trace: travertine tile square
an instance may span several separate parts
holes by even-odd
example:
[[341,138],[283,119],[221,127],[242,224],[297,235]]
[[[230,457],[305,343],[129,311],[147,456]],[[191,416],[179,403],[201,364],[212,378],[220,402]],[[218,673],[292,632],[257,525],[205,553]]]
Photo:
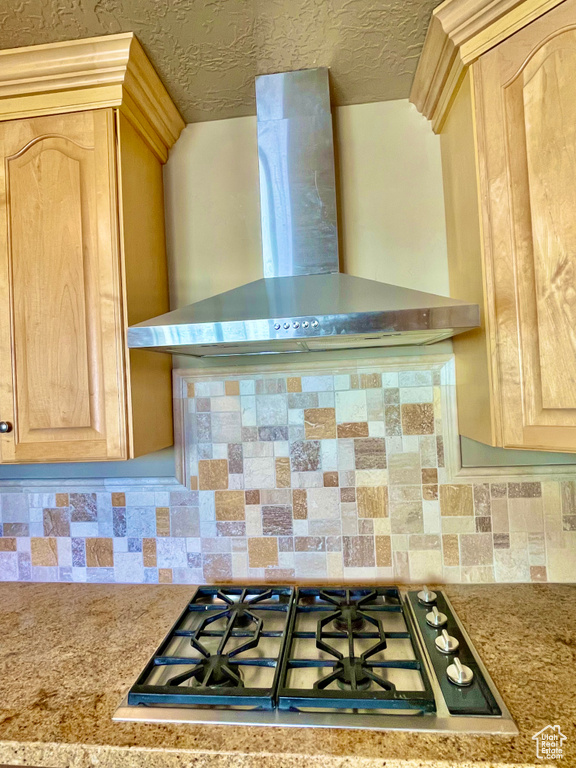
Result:
[[[226,491],[215,491],[215,506],[216,520],[221,521],[241,521],[245,519],[245,492],[241,490],[228,490]],[[192,536],[198,534],[188,534]]]
[[490,533],[478,533],[476,534],[462,534],[460,537],[460,546],[461,564],[464,566],[485,566],[492,565],[493,559],[492,536]]
[[70,514],[68,508],[57,507],[52,509],[48,508],[43,510],[43,528],[44,536],[66,537],[70,537]]
[[425,435],[434,433],[434,406],[430,403],[405,403],[401,405],[402,423],[402,432],[406,435]]
[[90,538],[86,540],[86,563],[87,567],[94,567],[98,568],[107,567],[114,567],[113,539],[109,538]]
[[264,536],[292,536],[293,532],[292,519],[292,508],[289,506],[262,506],[262,527]]
[[441,485],[439,489],[441,514],[444,516],[466,516],[474,514],[472,487],[468,485]]
[[387,488],[383,486],[375,487],[358,487],[356,490],[358,517],[363,518],[379,518],[388,516],[388,499]]
[[307,440],[319,440],[336,438],[336,421],[334,408],[315,408],[304,410],[304,414],[305,436]]
[[51,538],[45,537],[43,538],[32,538],[30,543],[31,547],[31,562],[32,566],[58,566],[58,555],[57,542],[56,538]]
[[339,424],[349,422],[367,422],[368,420],[366,397],[366,392],[363,390],[350,390],[348,391],[337,391],[335,395],[336,419]]
[[344,567],[371,567],[375,566],[375,548],[373,536],[343,536],[343,551]]
[[275,461],[273,457],[251,458],[244,458],[244,468],[245,484],[246,488],[259,489],[274,488],[276,484],[276,476]]
[[338,519],[340,516],[340,511],[339,488],[326,487],[321,488],[311,488],[307,489],[307,501],[308,519]]
[[233,412],[219,412],[211,414],[211,441],[214,443],[242,443],[242,423],[240,411]]
[[391,541],[390,536],[384,535],[375,535],[375,542],[376,564],[377,567],[392,567],[392,558]]
[[240,384],[238,380],[227,380],[223,383],[225,383],[225,396],[236,396],[240,395]]
[[293,518],[296,520],[303,520],[307,519],[307,489],[295,489],[292,491],[293,509]]
[[416,485],[421,483],[421,476],[420,457],[418,453],[398,453],[388,456],[388,471],[389,481],[391,485]]
[[291,465],[293,472],[304,472],[315,471],[320,468],[320,441],[312,440],[306,441],[296,441],[292,443],[290,447]]
[[423,510],[421,502],[401,502],[399,503],[390,503],[390,509],[391,527],[392,533],[423,533]]
[[248,539],[248,555],[250,568],[262,568],[278,565],[278,546],[276,537],[266,536],[268,537],[254,537]]
[[363,437],[369,437],[369,426],[367,422],[349,422],[347,423],[339,423],[337,426],[337,437],[341,439]]
[[387,467],[386,458],[385,438],[378,438],[370,437],[368,438],[358,438],[354,440],[355,462],[355,467],[357,470],[378,469],[383,469]]
[[199,484],[200,490],[221,490],[228,489],[228,464],[227,460],[221,459],[215,460],[202,460],[198,462],[199,472]]
[[539,532],[544,532],[544,526],[543,507],[541,495],[531,497],[510,497],[508,500],[508,511],[510,531]]

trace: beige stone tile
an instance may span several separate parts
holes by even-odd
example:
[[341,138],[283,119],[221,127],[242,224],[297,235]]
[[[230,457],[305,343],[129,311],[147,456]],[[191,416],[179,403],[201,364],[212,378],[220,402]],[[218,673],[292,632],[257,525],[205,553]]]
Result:
[[32,566],[58,566],[58,560],[57,539],[52,537],[36,538],[32,537],[30,541],[31,549],[31,560]]
[[370,437],[368,438],[359,438],[354,440],[355,464],[356,470],[386,469],[386,461],[386,455],[385,438]]
[[225,380],[225,394],[228,396],[239,396],[240,392],[239,381],[237,380]]
[[492,529],[494,533],[508,533],[510,528],[508,509],[508,498],[491,498],[491,505]]
[[244,479],[246,488],[260,489],[273,488],[276,486],[276,467],[274,457],[270,457],[254,458],[244,458]]
[[390,536],[384,535],[375,535],[376,567],[392,567],[392,559],[391,540]]
[[558,532],[562,530],[561,492],[559,483],[548,481],[542,483],[542,494],[543,508],[544,524],[546,532]]
[[350,390],[348,391],[339,391],[335,392],[335,398],[336,418],[338,423],[357,422],[368,422],[367,409],[366,394],[365,390]]
[[474,534],[462,534],[460,537],[460,557],[462,566],[488,566],[493,564],[493,556],[492,535],[489,533],[476,533]]
[[215,491],[215,506],[216,520],[223,521],[237,521],[245,519],[245,495],[243,490],[227,490],[225,491]]
[[472,515],[465,517],[441,517],[442,534],[474,533],[476,529],[475,524],[475,519]]
[[86,563],[87,567],[114,567],[113,538],[86,538]]
[[404,403],[401,407],[402,429],[404,435],[425,435],[434,433],[434,406],[430,403]]
[[344,573],[342,556],[341,552],[329,552],[326,554],[327,576],[330,580],[338,580],[343,578]]
[[551,582],[572,583],[576,582],[576,532],[565,532],[546,534],[547,567],[548,581]]
[[343,549],[344,567],[375,567],[375,548],[373,536],[343,536]]
[[412,551],[419,551],[435,549],[440,551],[441,543],[440,536],[436,534],[413,534],[409,536],[409,544],[408,549]]
[[287,377],[287,391],[290,393],[297,393],[302,391],[301,377]]
[[5,552],[17,552],[17,542],[16,538],[12,538],[0,537],[0,551]]
[[307,489],[293,489],[292,493],[293,513],[293,518],[296,520],[306,520],[308,516],[307,503]]
[[194,398],[195,396],[195,386],[193,382],[189,382],[187,385],[187,394],[188,398]]
[[340,515],[340,501],[338,488],[311,488],[307,489],[307,499],[308,519],[339,519]]
[[373,518],[374,531],[376,535],[391,535],[391,522],[389,517],[384,518]]
[[200,490],[221,490],[228,489],[228,463],[226,459],[217,459],[213,460],[201,460],[198,462],[199,468],[199,486]]
[[143,563],[144,567],[156,567],[157,563],[157,552],[156,539],[152,538],[144,538],[142,544],[143,559]]
[[394,551],[393,554],[394,578],[399,581],[406,583],[410,583],[410,577],[409,556],[407,551]]
[[422,501],[422,490],[420,485],[391,485],[389,491],[390,501],[394,502],[415,501]]
[[543,506],[541,497],[527,497],[521,498],[515,497],[508,500],[508,513],[509,517],[510,531],[517,532],[544,532],[544,527]]
[[444,563],[447,566],[457,566],[460,564],[458,535],[454,534],[444,534],[442,537],[443,557]]
[[249,568],[260,568],[274,566],[278,566],[278,545],[276,537],[266,536],[268,537],[253,537],[248,539],[248,546]]
[[444,516],[466,516],[474,514],[472,487],[470,485],[441,485],[439,489],[441,514]]
[[160,568],[158,571],[158,577],[159,583],[164,584],[173,583],[173,573],[171,568]]
[[530,582],[530,570],[527,551],[524,549],[514,549],[498,549],[494,550],[494,565],[496,582]]
[[293,472],[314,472],[320,469],[320,442],[315,440],[301,441],[298,440],[291,443],[290,448],[291,466]]
[[[56,493],[55,495],[56,507],[65,507],[69,506],[69,493]],[[113,506],[125,506],[125,504],[117,505],[119,504],[114,504],[113,500]],[[112,500],[117,495],[113,493],[112,496]],[[120,495],[124,496],[124,494],[118,494]]]
[[341,439],[367,437],[369,436],[369,427],[367,422],[349,422],[347,423],[342,423],[337,425],[337,437]]
[[421,502],[400,502],[390,504],[390,511],[391,527],[392,533],[396,534],[423,533],[423,508]]
[[290,459],[287,457],[279,457],[275,459],[276,485],[277,488],[289,488],[291,484]]
[[419,485],[421,482],[421,474],[420,457],[419,453],[396,453],[388,456],[388,469],[389,481],[391,485]]
[[167,507],[156,507],[156,534],[160,537],[166,537],[170,536],[170,509]]
[[195,476],[191,476],[190,479],[190,489],[194,491],[194,490],[198,490],[198,477],[197,475]]
[[433,500],[437,500],[439,497],[439,490],[437,485],[422,485],[422,495],[423,499],[432,501]]
[[371,470],[357,470],[355,475],[356,486],[380,486],[388,484],[388,472],[384,469],[373,469]]
[[70,536],[70,514],[67,508],[60,508],[56,507],[51,509],[43,509],[43,522],[44,536],[66,537]]
[[358,518],[379,518],[388,516],[388,499],[387,488],[383,486],[370,487],[366,486],[361,486],[356,489]]
[[292,502],[292,495],[290,489],[263,489],[260,493],[260,503],[263,505],[290,505]]
[[232,554],[211,553],[203,555],[203,573],[205,581],[210,584],[225,582],[229,582],[232,578]]
[[334,408],[314,408],[304,410],[304,414],[305,436],[307,440],[312,440],[331,439],[336,438],[336,417]]
[[463,566],[460,570],[462,583],[493,583],[495,580],[495,575],[494,566]]
[[422,551],[408,551],[410,577],[410,581],[418,583],[441,581],[443,568],[442,555],[439,550],[426,550]]

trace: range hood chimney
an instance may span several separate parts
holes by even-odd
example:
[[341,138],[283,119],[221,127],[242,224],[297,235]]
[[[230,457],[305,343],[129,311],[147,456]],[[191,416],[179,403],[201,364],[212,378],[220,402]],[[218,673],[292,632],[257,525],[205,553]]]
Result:
[[339,273],[336,192],[332,122],[327,67],[257,77],[256,87],[263,265],[264,278],[134,326],[128,329],[128,346],[142,348],[200,357],[266,353],[304,352],[331,349],[431,344],[480,325],[478,305]]

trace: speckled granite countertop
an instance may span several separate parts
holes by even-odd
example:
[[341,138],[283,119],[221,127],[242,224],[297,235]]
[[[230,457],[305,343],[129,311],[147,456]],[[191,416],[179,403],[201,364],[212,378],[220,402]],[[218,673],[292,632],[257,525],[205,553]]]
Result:
[[395,766],[521,766],[546,764],[536,759],[532,735],[548,724],[558,723],[567,737],[565,758],[555,763],[559,768],[576,766],[576,585],[523,585],[449,586],[445,588],[521,730],[518,737],[441,736],[433,734],[307,729],[288,729],[222,726],[148,725],[111,722],[112,715],[120,700],[179,613],[194,588],[185,586],[129,586],[73,584],[9,584],[0,585],[0,763],[73,768],[97,765],[101,768],[209,766],[291,768],[317,767],[391,768]]

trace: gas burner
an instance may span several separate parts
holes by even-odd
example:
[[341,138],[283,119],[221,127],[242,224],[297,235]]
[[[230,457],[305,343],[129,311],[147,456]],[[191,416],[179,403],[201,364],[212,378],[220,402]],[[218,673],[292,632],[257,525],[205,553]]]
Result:
[[230,664],[228,655],[212,655],[201,660],[193,669],[168,679],[168,686],[178,686],[187,682],[192,687],[200,687],[212,689],[227,688],[239,688],[244,687],[240,668],[233,669]]
[[350,589],[338,590],[337,594],[322,590],[320,593],[320,598],[338,607],[339,610],[333,619],[334,627],[341,632],[356,632],[361,630],[364,626],[366,617],[360,609],[370,603],[378,594],[372,590],[368,590],[367,593],[357,597],[352,594]]

